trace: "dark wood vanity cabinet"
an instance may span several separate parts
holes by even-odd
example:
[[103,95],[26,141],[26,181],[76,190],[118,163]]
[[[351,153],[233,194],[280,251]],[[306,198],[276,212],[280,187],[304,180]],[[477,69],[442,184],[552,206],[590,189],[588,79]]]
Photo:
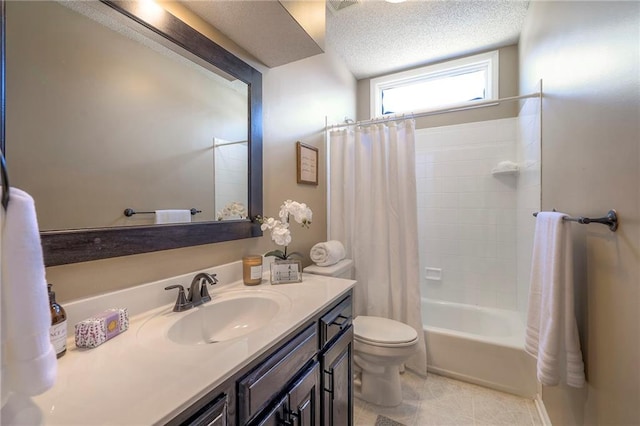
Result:
[[310,425],[320,425],[320,385],[320,364],[315,361],[308,371],[295,384],[288,394],[289,398],[289,404],[288,411],[290,423],[295,426]]
[[351,291],[338,301],[299,328],[288,338],[225,382],[169,423],[173,425],[200,425],[223,426],[231,425],[264,426],[349,426],[353,424],[352,349],[353,335]]
[[321,404],[322,409],[323,426],[350,426],[353,422],[353,386],[352,359],[353,337],[353,326],[349,326],[333,344],[329,345],[321,357],[323,380],[323,388]]
[[215,389],[195,404],[190,407],[168,423],[168,425],[199,426],[227,426],[231,424],[229,421],[229,411],[230,401],[229,394],[219,389]]
[[[298,415],[299,407],[304,404],[304,398],[308,399],[308,409],[301,410],[308,414],[309,409],[313,412],[311,425],[319,425],[319,417],[314,414],[319,411],[319,370],[316,359],[318,344],[317,324],[314,322],[278,349],[264,361],[253,369],[238,381],[237,402],[238,424],[264,425],[263,424],[293,425],[293,419]],[[280,413],[280,397],[283,393],[286,396],[282,413]],[[277,401],[274,414],[269,409],[274,400]],[[309,387],[308,398],[300,393]],[[280,423],[271,423],[279,418]],[[265,416],[265,410],[269,413]]]
[[261,426],[318,426],[321,424],[320,415],[320,369],[318,361],[313,363],[290,388],[288,388],[285,396],[279,400],[271,410],[268,410],[267,414],[259,418],[254,424]]
[[322,371],[322,396],[321,400],[322,414],[322,425],[327,426],[350,426],[353,422],[353,342],[352,305],[351,296],[341,301],[320,318],[321,343],[320,360]]

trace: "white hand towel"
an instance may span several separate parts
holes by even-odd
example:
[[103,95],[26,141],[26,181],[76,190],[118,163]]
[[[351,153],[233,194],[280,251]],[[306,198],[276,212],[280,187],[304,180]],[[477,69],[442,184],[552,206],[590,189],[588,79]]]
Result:
[[330,266],[335,264],[346,257],[345,249],[342,243],[337,240],[330,240],[330,241],[318,243],[311,248],[310,255],[311,260],[319,266]]
[[562,381],[573,387],[582,387],[585,381],[584,368],[574,310],[574,290],[572,256],[572,244],[570,232],[570,223],[563,221],[565,214],[553,212],[540,212],[537,217],[534,241],[525,346],[526,351],[537,358],[537,378],[543,385],[552,386],[558,385]]
[[1,292],[2,388],[3,406],[10,393],[31,396],[41,394],[53,386],[57,371],[56,355],[49,336],[51,318],[42,249],[33,199],[25,192],[11,187],[11,197],[6,213],[2,231],[2,253]]
[[185,223],[191,222],[192,215],[190,210],[185,209],[183,210],[155,210],[155,224]]

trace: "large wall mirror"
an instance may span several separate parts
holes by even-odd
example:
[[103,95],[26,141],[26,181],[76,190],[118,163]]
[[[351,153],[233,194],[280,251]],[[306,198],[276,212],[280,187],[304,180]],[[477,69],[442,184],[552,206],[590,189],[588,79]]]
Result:
[[[47,266],[260,236],[260,226],[249,220],[262,212],[262,164],[261,77],[260,73],[152,2],[3,1],[5,55],[6,109],[4,143],[11,184],[30,193],[35,199]],[[194,214],[171,216],[167,225],[165,210],[191,210]]]

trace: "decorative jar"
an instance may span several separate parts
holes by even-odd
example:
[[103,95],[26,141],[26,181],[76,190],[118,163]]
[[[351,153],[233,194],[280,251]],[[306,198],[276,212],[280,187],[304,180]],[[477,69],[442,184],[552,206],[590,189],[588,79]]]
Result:
[[258,255],[249,255],[243,257],[243,281],[245,285],[257,285],[261,284],[262,278],[262,256]]

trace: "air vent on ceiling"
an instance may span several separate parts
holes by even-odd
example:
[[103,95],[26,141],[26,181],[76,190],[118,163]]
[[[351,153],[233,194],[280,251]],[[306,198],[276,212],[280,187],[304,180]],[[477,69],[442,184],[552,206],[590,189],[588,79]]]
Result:
[[353,6],[358,4],[361,0],[327,0],[327,4],[330,11],[335,14],[343,10],[348,7]]

